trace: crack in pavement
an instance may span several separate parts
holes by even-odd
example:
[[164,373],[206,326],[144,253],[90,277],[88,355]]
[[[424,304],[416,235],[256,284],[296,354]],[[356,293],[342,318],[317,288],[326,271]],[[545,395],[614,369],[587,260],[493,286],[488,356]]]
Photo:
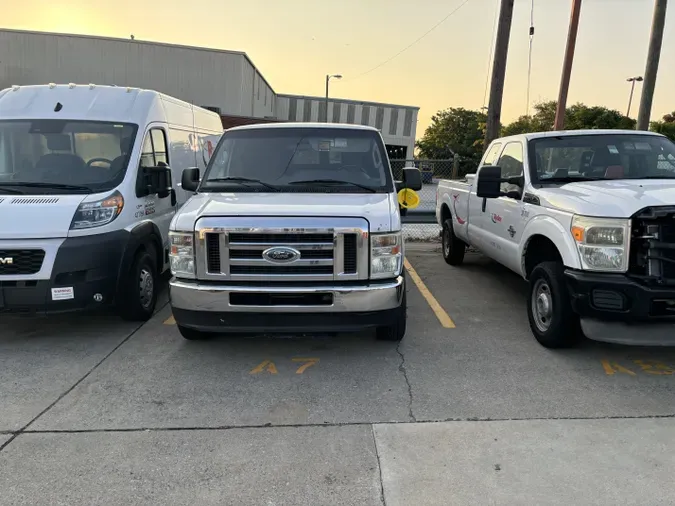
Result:
[[405,366],[405,357],[403,353],[400,349],[401,341],[398,342],[396,349],[396,353],[400,356],[401,360],[398,370],[402,373],[406,383],[408,392],[409,402],[408,400],[409,416],[411,422],[418,422],[413,412],[413,396],[412,387],[408,377],[407,370]]
[[[49,405],[20,429],[17,431],[11,431],[12,436],[0,446],[0,453],[19,435],[26,432],[29,427],[50,410],[61,400],[78,386],[86,379],[104,362],[122,346],[134,336],[147,322],[142,322],[134,329],[119,343],[76,382]],[[168,305],[168,301],[154,311],[153,317]]]
[[382,506],[386,506],[385,494],[384,487],[382,472],[382,468],[378,449],[376,436],[374,430],[374,424],[372,424],[371,427],[376,458],[377,460],[379,476],[380,484],[380,498]]

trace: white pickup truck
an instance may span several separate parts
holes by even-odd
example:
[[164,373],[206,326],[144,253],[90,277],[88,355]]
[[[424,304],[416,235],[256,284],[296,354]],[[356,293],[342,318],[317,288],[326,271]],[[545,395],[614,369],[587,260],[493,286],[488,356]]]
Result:
[[463,262],[466,246],[470,245],[529,281],[527,308],[531,331],[544,347],[555,348],[572,346],[584,335],[590,339],[627,344],[656,345],[675,345],[675,144],[661,135],[634,131],[591,130],[537,133],[496,139],[486,151],[476,174],[468,174],[465,181],[440,181],[437,192],[437,221],[442,227],[443,257],[448,264],[458,266]]

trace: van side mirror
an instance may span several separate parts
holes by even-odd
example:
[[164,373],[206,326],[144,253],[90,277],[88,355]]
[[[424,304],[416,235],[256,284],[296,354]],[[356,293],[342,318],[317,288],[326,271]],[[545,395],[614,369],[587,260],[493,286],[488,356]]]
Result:
[[164,165],[149,167],[143,167],[143,180],[144,184],[142,190],[142,196],[152,195],[157,194],[158,198],[162,199],[170,196],[172,188],[171,179],[171,170],[169,166],[165,164]]
[[422,182],[421,171],[414,167],[404,167],[402,171],[402,181],[396,181],[395,184],[397,192],[404,188],[410,189],[416,191],[422,190]]
[[495,166],[487,166],[487,165],[480,168],[477,177],[477,196],[480,198],[497,198],[501,196],[501,185],[502,181],[501,172],[501,167]]
[[188,168],[183,171],[182,174],[181,184],[183,189],[187,191],[196,191],[199,185],[200,179],[200,172],[199,168]]

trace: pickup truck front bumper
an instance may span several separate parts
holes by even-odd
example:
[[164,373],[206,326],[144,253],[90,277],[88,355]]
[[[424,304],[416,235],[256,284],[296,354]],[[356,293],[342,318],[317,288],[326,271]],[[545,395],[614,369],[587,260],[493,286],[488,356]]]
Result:
[[184,280],[173,278],[170,282],[170,297],[173,314],[178,325],[197,330],[211,332],[348,332],[388,325],[395,322],[405,289],[403,275],[394,279],[361,283],[307,285],[257,286]]
[[675,287],[650,287],[635,280],[624,274],[596,273],[569,269],[565,272],[573,309],[581,318],[582,328],[586,337],[594,340],[624,344],[647,345],[675,345]]

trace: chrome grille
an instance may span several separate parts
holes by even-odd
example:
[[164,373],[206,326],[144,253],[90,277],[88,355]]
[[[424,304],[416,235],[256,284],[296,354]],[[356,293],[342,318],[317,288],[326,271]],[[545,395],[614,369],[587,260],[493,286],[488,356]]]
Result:
[[[368,279],[368,221],[358,218],[333,219],[329,218],[239,218],[202,218],[197,225],[197,266],[198,276],[209,279],[292,281],[307,280],[323,281],[330,280],[351,280]],[[270,251],[286,248],[294,258],[275,261],[269,255]],[[247,228],[242,228],[242,224],[251,225]]]

